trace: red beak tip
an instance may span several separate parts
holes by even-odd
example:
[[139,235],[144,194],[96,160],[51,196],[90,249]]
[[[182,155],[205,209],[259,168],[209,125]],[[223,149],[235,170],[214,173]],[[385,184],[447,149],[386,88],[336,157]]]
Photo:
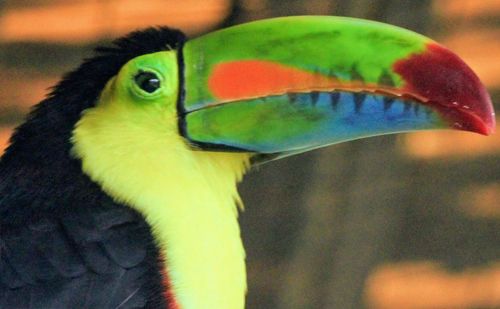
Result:
[[486,135],[490,135],[495,133],[496,131],[496,121],[495,114],[494,111],[491,115],[492,119],[488,126],[488,131]]
[[496,120],[495,113],[496,112],[492,111],[487,118],[482,121],[482,125],[484,129],[480,132],[477,133],[479,133],[488,136],[494,134],[496,131]]
[[405,81],[405,91],[427,99],[430,105],[438,109],[455,129],[474,132],[484,135],[489,135],[495,133],[495,116],[490,96],[478,77],[468,65],[455,54],[441,45],[432,42],[428,44],[425,52],[412,55],[395,63],[394,69]]
[[496,130],[496,123],[494,113],[492,113],[492,118],[484,120],[479,120],[479,119],[474,123],[470,123],[470,124],[465,126],[459,125],[457,125],[457,129],[461,129],[477,133],[482,135],[487,136],[494,134]]

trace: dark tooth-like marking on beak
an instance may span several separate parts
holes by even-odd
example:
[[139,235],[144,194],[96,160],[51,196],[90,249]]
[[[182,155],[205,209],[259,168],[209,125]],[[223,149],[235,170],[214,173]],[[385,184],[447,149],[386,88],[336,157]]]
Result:
[[366,82],[362,75],[358,72],[354,66],[351,71],[352,72],[351,76],[352,80],[361,82],[362,83]]
[[330,101],[331,106],[334,111],[337,111],[338,104],[341,96],[342,95],[338,92],[332,92],[330,93],[330,97],[331,103]]
[[319,94],[320,96],[319,92],[315,91],[314,91],[310,93],[310,97],[312,105],[315,106],[316,106],[317,103],[319,99]]
[[404,111],[403,111],[405,114],[410,112],[412,108],[413,104],[413,102],[405,100],[403,101],[404,107]]
[[395,85],[394,81],[390,75],[387,71],[383,71],[383,72],[380,76],[378,80],[378,84],[391,87],[394,87]]
[[335,79],[338,79],[338,77],[335,72],[334,69],[329,69],[328,72],[328,77]]
[[366,94],[364,93],[353,93],[353,97],[355,113],[360,113],[361,109],[362,109],[363,103],[366,98]]
[[430,118],[432,114],[432,111],[428,109],[425,110],[426,116],[428,118]]
[[297,94],[295,93],[288,93],[287,95],[291,104],[294,104],[297,100]]
[[415,115],[417,115],[418,117],[420,110],[420,105],[418,104],[414,104],[413,106]]
[[395,100],[395,98],[389,97],[383,97],[384,108],[384,112],[387,112],[392,106]]

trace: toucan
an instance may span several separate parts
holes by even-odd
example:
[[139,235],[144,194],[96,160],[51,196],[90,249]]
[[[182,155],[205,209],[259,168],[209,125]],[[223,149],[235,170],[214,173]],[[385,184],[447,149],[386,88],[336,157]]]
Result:
[[166,27],[156,27],[134,32],[117,40],[111,45],[96,49],[95,56],[64,77],[30,113],[25,122],[16,129],[0,162],[0,308],[110,308],[241,309],[245,306],[246,283],[245,256],[237,218],[241,204],[236,185],[251,166],[329,145],[370,136],[419,130],[451,128],[488,135],[495,130],[495,117],[490,97],[474,72],[456,55],[435,41],[405,29],[366,20],[327,16],[296,16],[257,21],[220,30],[189,40],[181,31]]

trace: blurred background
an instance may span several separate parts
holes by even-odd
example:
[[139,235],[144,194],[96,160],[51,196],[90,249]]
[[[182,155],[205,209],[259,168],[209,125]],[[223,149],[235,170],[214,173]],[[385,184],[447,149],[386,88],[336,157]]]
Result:
[[[404,308],[500,308],[500,134],[488,138],[460,132],[445,131],[380,137],[343,144],[265,165],[250,173],[240,188],[247,209],[240,217],[247,254],[249,278],[248,308],[368,308],[381,309]],[[445,44],[465,59],[488,87],[499,111],[500,103],[500,0],[176,0],[0,0],[0,144],[3,149],[13,128],[22,120],[30,106],[40,101],[62,74],[78,65],[82,58],[90,56],[94,47],[135,29],[151,25],[167,25],[180,28],[192,36],[237,23],[283,15],[342,15],[372,19],[401,26],[426,34]]]

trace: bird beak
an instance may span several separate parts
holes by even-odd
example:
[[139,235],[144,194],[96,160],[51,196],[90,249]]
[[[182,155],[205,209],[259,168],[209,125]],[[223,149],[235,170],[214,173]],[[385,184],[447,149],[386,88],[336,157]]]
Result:
[[244,151],[262,154],[287,155],[349,140],[384,134],[442,128],[452,128],[490,135],[495,129],[495,117],[490,97],[474,72],[455,54],[430,39],[407,30],[376,22],[340,17],[307,17],[303,16],[272,19],[249,23],[217,31],[187,42],[181,50],[181,79],[183,83],[179,103],[179,125],[182,135],[193,145],[203,149],[229,151]]

